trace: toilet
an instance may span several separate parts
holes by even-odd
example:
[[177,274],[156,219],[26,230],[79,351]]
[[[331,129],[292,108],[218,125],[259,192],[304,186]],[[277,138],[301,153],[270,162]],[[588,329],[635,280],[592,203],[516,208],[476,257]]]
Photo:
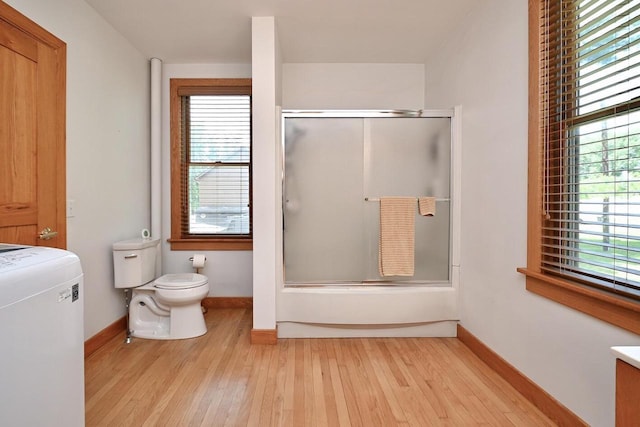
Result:
[[206,334],[207,330],[200,302],[208,295],[209,289],[208,278],[202,274],[190,273],[166,274],[157,278],[156,268],[160,253],[159,239],[138,238],[113,243],[114,277],[114,287],[124,289],[126,294],[131,291],[128,307],[129,336],[150,339],[180,339],[193,338]]

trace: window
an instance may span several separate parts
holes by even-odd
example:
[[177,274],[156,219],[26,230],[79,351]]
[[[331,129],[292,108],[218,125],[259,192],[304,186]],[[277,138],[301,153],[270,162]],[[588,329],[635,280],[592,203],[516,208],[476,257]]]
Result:
[[171,123],[172,167],[171,171],[172,189],[172,236],[170,240],[172,249],[213,249],[234,250],[251,249],[251,83],[250,79],[171,79]]
[[640,0],[532,0],[530,10],[529,217],[529,244],[528,267],[519,270],[527,275],[527,289],[640,334]]

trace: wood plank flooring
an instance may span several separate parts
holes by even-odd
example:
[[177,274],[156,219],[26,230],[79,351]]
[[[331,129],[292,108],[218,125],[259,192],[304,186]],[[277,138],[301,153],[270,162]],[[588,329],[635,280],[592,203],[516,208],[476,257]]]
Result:
[[123,343],[123,335],[115,338],[85,360],[86,382],[86,426],[348,426],[550,426],[555,425],[474,355],[457,338],[281,339],[276,346],[250,346],[251,309],[209,309],[206,318],[209,331],[204,337],[177,341],[159,341],[136,339],[129,345]]

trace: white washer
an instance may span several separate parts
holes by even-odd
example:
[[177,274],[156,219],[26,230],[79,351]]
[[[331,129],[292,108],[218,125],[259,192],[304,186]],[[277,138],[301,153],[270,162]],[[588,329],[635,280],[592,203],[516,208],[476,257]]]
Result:
[[84,344],[83,321],[83,275],[79,259],[73,253],[59,249],[0,244],[0,426],[24,427],[38,426],[69,427],[84,426]]

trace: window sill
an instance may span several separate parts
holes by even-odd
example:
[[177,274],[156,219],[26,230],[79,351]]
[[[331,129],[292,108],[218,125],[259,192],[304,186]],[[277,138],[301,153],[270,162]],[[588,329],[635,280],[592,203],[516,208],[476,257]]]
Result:
[[547,275],[524,268],[520,268],[516,270],[526,276],[526,289],[529,291],[619,327],[640,335],[640,303],[636,301],[602,291],[563,279]]
[[200,239],[168,239],[172,250],[201,250],[234,251],[236,250],[241,251],[252,250],[252,239],[230,239],[218,238],[214,239],[210,238],[202,238]]

